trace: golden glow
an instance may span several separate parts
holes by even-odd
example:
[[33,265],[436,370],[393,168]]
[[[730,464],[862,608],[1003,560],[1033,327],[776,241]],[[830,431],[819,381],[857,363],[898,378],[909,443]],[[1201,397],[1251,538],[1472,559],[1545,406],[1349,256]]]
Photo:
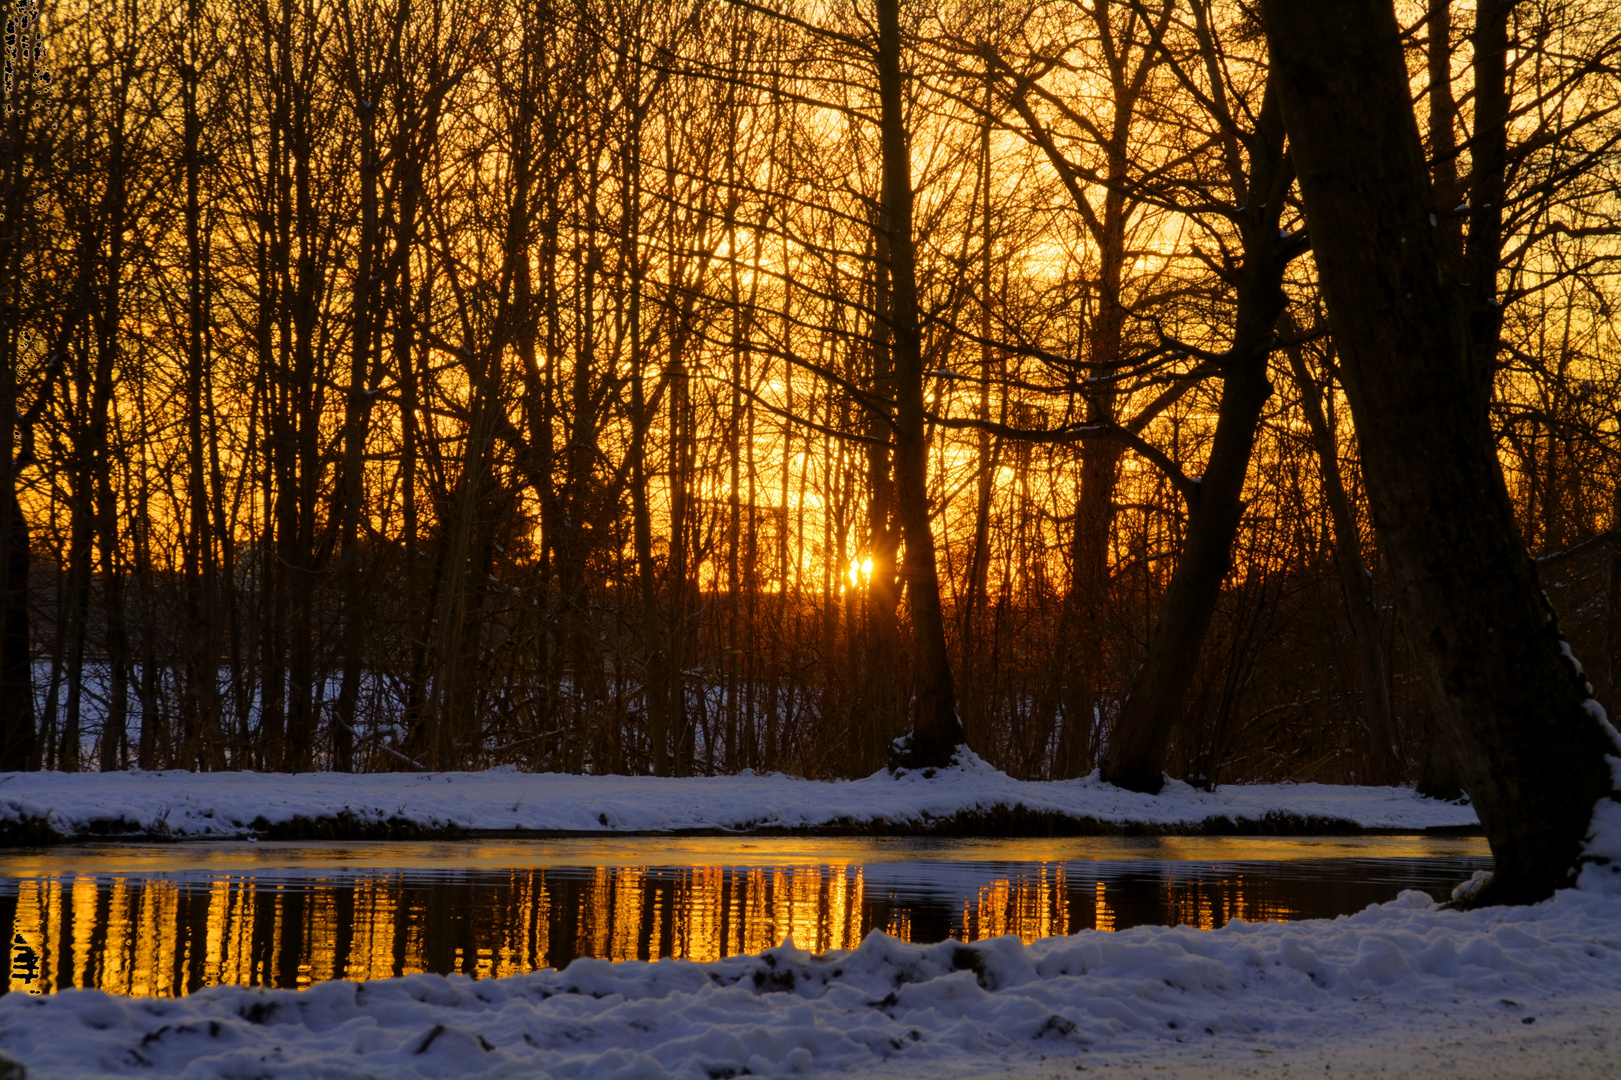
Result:
[[1106,883],[1098,880],[1095,887],[1094,928],[1101,931],[1111,932],[1115,929],[1113,912],[1110,908],[1106,899]]
[[[307,986],[334,978],[375,979],[426,971],[461,971],[475,978],[499,977],[565,964],[578,955],[627,960],[672,957],[706,961],[775,947],[791,936],[796,947],[815,953],[853,948],[875,928],[903,940],[979,940],[1011,934],[1026,942],[1091,929],[1110,931],[1144,923],[1213,928],[1234,920],[1267,921],[1302,917],[1298,895],[1253,864],[1324,858],[1484,856],[1484,840],[1391,837],[1320,840],[1175,838],[1053,841],[964,841],[931,851],[851,840],[782,838],[743,846],[752,865],[739,865],[736,841],[671,838],[660,851],[677,866],[647,867],[645,839],[473,845],[447,858],[433,845],[363,846],[340,854],[345,874],[311,866],[298,877],[286,877],[288,862],[321,857],[317,848],[192,855],[170,849],[119,849],[117,873],[93,873],[94,854],[22,855],[8,866],[15,899],[12,932],[40,952],[39,977],[29,986],[12,970],[9,989],[22,992],[88,987],[134,996],[171,997],[210,985]],[[1026,864],[1017,872],[996,871],[966,893],[921,901],[872,883],[871,875],[893,860],[944,859],[960,866],[991,859]],[[383,859],[453,872],[428,883]],[[1104,868],[1124,858],[1157,868],[1117,874]],[[1252,865],[1212,873],[1211,862]],[[1088,862],[1099,869],[1076,881],[1075,870]]]

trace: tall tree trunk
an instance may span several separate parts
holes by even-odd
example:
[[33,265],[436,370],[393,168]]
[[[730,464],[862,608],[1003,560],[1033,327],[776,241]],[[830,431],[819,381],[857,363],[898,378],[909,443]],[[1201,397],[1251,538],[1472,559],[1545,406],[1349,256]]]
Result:
[[[1064,721],[1059,731],[1053,775],[1070,778],[1085,772],[1095,754],[1094,737],[1104,699],[1107,621],[1110,587],[1109,545],[1115,518],[1115,495],[1123,447],[1109,440],[1089,440],[1081,446],[1079,483],[1070,553],[1070,581],[1061,617],[1058,691],[1052,699],[1062,705]],[[1123,355],[1126,312],[1123,290],[1128,255],[1126,250],[1127,204],[1123,191],[1127,170],[1125,149],[1136,100],[1116,88],[1114,136],[1107,147],[1110,184],[1101,201],[1100,229],[1094,231],[1100,263],[1096,287],[1098,297],[1088,347],[1091,374],[1104,377],[1100,387],[1086,395],[1084,410],[1087,424],[1108,425],[1117,421],[1119,395],[1108,376],[1114,374]]]
[[105,645],[109,670],[109,695],[100,751],[100,769],[105,772],[123,768],[127,759],[127,727],[129,684],[131,664],[126,611],[123,569],[120,553],[117,504],[111,483],[110,453],[104,447],[97,471],[98,501],[98,539],[101,549],[106,626]]
[[631,97],[633,101],[621,155],[623,174],[623,257],[630,280],[628,302],[632,437],[630,449],[633,542],[641,613],[645,722],[650,772],[662,776],[669,774],[669,666],[659,600],[660,590],[652,543],[652,519],[647,470],[648,435],[657,405],[647,399],[641,312],[646,267],[640,250],[642,193],[640,167],[642,111],[639,56],[632,59]]
[[[291,385],[287,397],[287,431],[279,505],[286,598],[285,635],[288,678],[286,722],[282,768],[292,773],[313,769],[317,720],[315,658],[316,516],[323,470],[320,424],[324,394],[318,367],[318,339],[321,335],[319,301],[323,283],[320,265],[321,239],[315,200],[316,135],[309,85],[296,83],[289,71],[287,140],[291,177],[290,227],[297,242],[297,255],[290,268],[292,280],[284,333],[290,332]],[[284,1],[283,49],[292,50],[291,5]],[[314,49],[308,28],[301,27],[300,48]]]
[[1164,757],[1196,670],[1204,637],[1231,564],[1231,549],[1244,509],[1242,494],[1262,409],[1273,391],[1267,372],[1278,320],[1286,304],[1281,278],[1292,254],[1300,249],[1296,238],[1280,235],[1278,224],[1291,177],[1284,160],[1282,123],[1275,95],[1267,93],[1251,144],[1250,177],[1234,176],[1234,195],[1250,194],[1239,217],[1243,251],[1231,345],[1219,361],[1222,389],[1210,454],[1201,479],[1188,491],[1189,517],[1183,548],[1144,662],[1134,680],[1101,767],[1102,780],[1137,791],[1158,792],[1162,786]]
[[182,755],[185,768],[216,767],[217,719],[218,651],[214,625],[215,575],[213,532],[208,494],[204,427],[206,410],[205,374],[208,307],[202,189],[203,121],[199,111],[201,11],[198,0],[189,0],[186,17],[188,46],[181,66],[185,191],[184,213],[187,256],[187,295],[185,353],[187,480],[185,578],[188,642],[186,687],[182,708]]
[[267,64],[272,85],[270,121],[265,139],[265,180],[262,190],[263,209],[257,249],[257,304],[255,333],[264,444],[260,478],[263,518],[257,541],[260,705],[257,756],[261,769],[279,769],[283,765],[286,706],[285,631],[288,533],[285,508],[291,492],[286,476],[291,449],[288,420],[290,323],[290,198],[286,182],[289,101],[286,48],[267,12],[262,29],[260,47],[266,56],[279,56],[279,66]]
[[[1465,783],[1496,858],[1495,876],[1479,898],[1484,902],[1532,902],[1571,882],[1597,804],[1618,794],[1607,756],[1621,754],[1621,741],[1592,701],[1519,537],[1488,421],[1485,360],[1496,348],[1473,339],[1471,311],[1441,231],[1433,225],[1433,195],[1411,105],[1398,25],[1389,0],[1339,0],[1311,5],[1264,0],[1267,39],[1355,424],[1376,528],[1396,583],[1398,605],[1439,717],[1458,738]],[[1472,288],[1490,292],[1496,266]]]
[[581,284],[578,294],[578,345],[573,367],[571,393],[573,413],[565,463],[564,506],[557,550],[567,661],[572,680],[571,743],[566,767],[578,771],[586,765],[589,747],[596,741],[606,690],[595,617],[589,606],[587,573],[592,539],[588,531],[598,428],[597,401],[592,380],[597,338],[597,283],[602,271],[597,243],[597,197],[599,179],[595,156],[591,157],[585,178],[585,238],[576,237],[575,272]]
[[[396,160],[396,207],[394,241],[394,303],[391,348],[395,376],[399,381],[400,468],[404,569],[403,616],[411,638],[410,657],[406,678],[404,719],[409,738],[417,733],[425,702],[426,644],[432,628],[433,597],[423,600],[420,569],[422,558],[417,487],[420,397],[414,307],[417,299],[412,264],[422,183],[422,161],[432,140],[432,117],[411,128],[401,119],[393,155]],[[397,117],[417,117],[417,102],[408,81],[402,78],[395,82],[394,110]]]
[[381,165],[376,132],[379,94],[374,74],[364,66],[359,52],[367,26],[355,26],[353,8],[346,3],[340,10],[345,26],[349,56],[349,89],[359,131],[360,216],[353,289],[349,383],[345,407],[344,444],[339,503],[343,612],[341,636],[342,673],[336,710],[331,725],[334,770],[352,772],[356,717],[364,659],[365,627],[370,606],[364,587],[360,527],[364,496],[364,459],[372,400],[371,371],[379,286],[379,173]]
[[[985,426],[977,432],[974,525],[966,575],[966,590],[961,613],[961,644],[964,708],[968,715],[967,728],[977,738],[989,727],[986,689],[981,680],[982,665],[976,651],[984,621],[990,557],[990,521],[996,464],[1000,449]],[[991,303],[993,259],[991,138],[995,85],[994,70],[987,60],[985,75],[985,115],[981,123],[978,169],[978,209],[980,221],[979,297],[980,377],[976,414],[982,425],[990,422],[990,390],[993,377]]]
[[52,120],[45,112],[50,99],[38,69],[45,52],[40,41],[41,19],[19,17],[6,48],[15,65],[0,82],[0,241],[0,575],[4,575],[0,611],[0,770],[38,768],[42,746],[37,734],[32,679],[29,604],[29,528],[17,495],[21,470],[33,462],[33,425],[20,415],[19,363],[26,335],[32,335],[26,324],[31,219],[36,198],[36,183],[45,173],[37,157],[48,152],[49,141],[42,132]]
[[902,69],[898,0],[877,0],[878,61],[883,177],[881,231],[888,239],[892,303],[889,317],[896,390],[895,445],[896,506],[906,546],[903,571],[912,624],[915,672],[912,732],[894,754],[895,764],[910,768],[948,765],[965,738],[956,711],[953,678],[946,641],[927,486],[927,443],[924,419],[923,370],[913,239],[910,149],[905,123],[905,83]]
[[[676,268],[675,215],[670,214],[670,265],[667,300],[670,350],[668,365],[670,384],[667,420],[668,437],[670,522],[669,556],[664,575],[669,598],[667,641],[668,699],[666,718],[669,734],[669,772],[680,777],[691,773],[695,749],[695,730],[686,710],[684,665],[688,603],[692,589],[689,583],[688,514],[692,466],[695,457],[694,426],[685,361],[686,308],[681,301]],[[674,191],[673,173],[667,171],[667,187]],[[666,141],[666,161],[675,160]]]
[[[7,490],[0,508],[0,527],[6,530],[4,598],[0,627],[0,771],[15,771],[35,767],[35,723],[31,657],[28,588],[30,556],[28,524],[14,491]],[[9,458],[10,449],[8,445],[3,449]]]
[[[740,582],[741,502],[740,498],[742,397],[744,344],[743,298],[741,291],[737,220],[740,195],[736,148],[739,137],[738,110],[734,84],[729,91],[726,106],[729,129],[725,149],[727,196],[724,225],[726,239],[731,320],[730,360],[730,398],[726,428],[726,448],[729,471],[727,492],[725,641],[722,662],[726,769],[734,772],[742,767],[740,748]],[[740,42],[734,29],[731,42],[731,62],[736,66]]]
[[[896,525],[893,443],[894,356],[890,328],[893,303],[889,241],[880,221],[873,243],[872,307],[875,314],[870,333],[871,388],[878,401],[867,410],[867,560],[860,571],[866,576],[859,594],[862,614],[859,637],[854,631],[858,621],[846,619],[850,668],[859,681],[853,697],[856,712],[855,735],[850,751],[857,769],[864,772],[882,759],[883,747],[906,718],[900,670],[901,646],[897,581],[897,558],[902,532]],[[873,411],[876,407],[887,410],[881,415]],[[841,555],[838,571],[846,565]]]
[[[86,455],[89,441],[84,420],[76,417],[71,426],[75,429],[75,447],[70,468],[70,530],[68,560],[67,595],[63,610],[66,621],[62,662],[65,669],[67,697],[57,759],[59,770],[76,773],[81,768],[81,724],[83,700],[83,672],[89,611],[93,529],[91,470]],[[89,367],[83,349],[79,349],[80,358],[75,376],[83,386],[88,380]]]

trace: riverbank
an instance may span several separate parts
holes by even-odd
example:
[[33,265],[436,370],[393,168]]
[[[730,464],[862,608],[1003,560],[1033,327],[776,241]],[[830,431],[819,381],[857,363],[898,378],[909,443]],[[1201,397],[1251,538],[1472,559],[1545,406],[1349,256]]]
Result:
[[1070,836],[1097,835],[1348,835],[1362,833],[1469,832],[1479,829],[1473,808],[1421,797],[1408,788],[1291,784],[1222,785],[1209,792],[1172,780],[1157,797],[1126,791],[1090,778],[1048,782],[1015,780],[971,755],[952,768],[891,775],[886,771],[855,781],[815,781],[775,774],[677,778],[527,774],[511,769],[452,773],[306,774],[147,772],[101,773],[19,773],[0,775],[0,847],[112,839],[419,839],[473,836],[550,836],[646,833],[741,833],[825,835]]

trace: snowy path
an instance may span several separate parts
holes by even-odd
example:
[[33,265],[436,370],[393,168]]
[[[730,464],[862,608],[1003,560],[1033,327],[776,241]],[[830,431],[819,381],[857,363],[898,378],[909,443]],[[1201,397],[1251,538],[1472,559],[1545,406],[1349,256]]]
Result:
[[1121,828],[1173,831],[1246,826],[1251,830],[1292,823],[1282,831],[1406,830],[1477,825],[1473,809],[1419,797],[1408,789],[1299,784],[1230,785],[1209,793],[1172,781],[1159,796],[1138,795],[1090,779],[1056,782],[1018,781],[975,759],[951,769],[893,777],[883,772],[857,781],[811,781],[778,775],[681,778],[526,774],[507,769],[475,773],[395,774],[116,773],[94,774],[23,773],[0,776],[0,837],[13,843],[124,833],[180,838],[238,838],[321,820],[340,822],[353,833],[402,825],[421,830],[576,832],[785,829],[974,830],[977,823],[1006,814],[1065,822],[1079,831]]
[[1215,931],[1142,927],[1116,934],[1094,931],[1022,945],[1015,937],[915,947],[875,932],[857,950],[814,957],[791,947],[713,963],[580,961],[565,969],[484,982],[425,974],[369,983],[329,982],[301,992],[214,988],[180,1000],[122,999],[95,990],[0,998],[0,1049],[26,1062],[32,1077],[182,1076],[196,1078],[524,1077],[650,1080],[800,1074],[943,1080],[996,1077],[1155,1076],[1385,1075],[1503,1077],[1609,1075],[1621,1050],[1621,875],[1612,867],[1590,867],[1582,885],[1536,907],[1451,913],[1417,892],[1344,918],[1286,924],[1231,924]]

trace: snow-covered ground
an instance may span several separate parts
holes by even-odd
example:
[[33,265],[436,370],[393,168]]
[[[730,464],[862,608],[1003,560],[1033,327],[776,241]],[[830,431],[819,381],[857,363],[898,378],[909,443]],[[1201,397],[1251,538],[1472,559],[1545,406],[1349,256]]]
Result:
[[884,1078],[1067,1077],[1082,1071],[1158,1076],[1613,1076],[1621,1053],[1621,805],[1606,803],[1590,851],[1613,862],[1586,868],[1579,886],[1535,907],[1453,912],[1414,892],[1346,918],[1284,924],[1231,923],[1217,931],[1142,927],[1116,934],[1095,931],[1023,944],[1016,938],[917,946],[874,932],[856,950],[812,956],[787,943],[767,953],[710,963],[579,961],[566,968],[483,982],[425,974],[368,983],[328,982],[300,992],[216,987],[179,1000],[118,998],[95,990],[0,998],[0,1049],[26,1063],[31,1077],[572,1077],[613,1080],[815,1074]]
[[[641,1080],[813,1074],[890,1080],[1067,1077],[1099,1070],[1118,1076],[1614,1076],[1621,1056],[1621,803],[1600,803],[1580,884],[1535,907],[1448,911],[1416,891],[1344,918],[1278,924],[1230,923],[1217,931],[1155,927],[1042,939],[908,945],[875,931],[857,949],[812,956],[787,943],[763,954],[707,963],[578,961],[567,968],[486,981],[426,974],[364,983],[333,981],[302,991],[215,987],[181,999],[128,999],[93,991],[0,997],[0,1050],[23,1061],[34,1079],[144,1075],[201,1078],[364,1077],[503,1077]],[[1399,789],[1370,792],[1308,786],[1223,789],[1212,795],[1175,787],[1159,800],[1139,800],[1091,781],[1023,786],[970,762],[946,784],[919,775],[820,785],[778,777],[680,781],[479,775],[364,777],[13,776],[3,783],[14,815],[52,814],[66,827],[111,816],[195,836],[343,810],[475,828],[642,829],[815,824],[862,819],[920,820],[993,805],[1020,805],[1103,820],[1184,823],[1216,815],[1258,819],[1271,812],[1325,816],[1382,828],[1462,823],[1463,810],[1426,803]]]
[[960,767],[894,776],[884,772],[857,781],[812,781],[779,775],[678,778],[527,774],[504,768],[480,773],[300,774],[141,772],[95,774],[23,773],[0,776],[0,833],[43,826],[58,838],[124,832],[183,838],[241,837],[300,820],[341,819],[366,827],[395,822],[431,829],[585,832],[949,826],[952,820],[1009,811],[1098,824],[1195,829],[1213,821],[1258,824],[1283,818],[1314,820],[1321,829],[1335,826],[1404,831],[1477,825],[1473,809],[1419,797],[1409,789],[1299,784],[1233,785],[1206,792],[1172,780],[1159,796],[1138,795],[1089,778],[1058,782],[1017,781],[971,756]]

